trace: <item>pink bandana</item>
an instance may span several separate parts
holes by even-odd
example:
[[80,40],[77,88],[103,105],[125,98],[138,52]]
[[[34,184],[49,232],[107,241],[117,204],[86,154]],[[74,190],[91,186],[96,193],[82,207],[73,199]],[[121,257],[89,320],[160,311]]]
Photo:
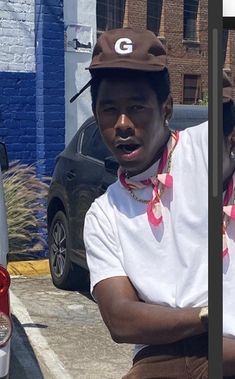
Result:
[[226,224],[226,220],[230,218],[231,219],[235,220],[235,204],[229,204],[229,202],[234,201],[235,187],[235,174],[234,174],[228,185],[224,198],[223,205],[224,220],[223,221],[223,257],[225,257],[228,253],[228,248],[226,234],[226,229],[227,225]]
[[[171,158],[172,153],[179,139],[179,131],[174,131],[176,132],[171,132],[171,136],[164,150],[159,163],[158,170],[156,176],[150,178],[146,180],[138,181],[133,181],[129,178],[126,177],[124,172],[119,168],[118,172],[118,176],[120,181],[124,188],[125,188],[129,191],[137,189],[142,189],[152,185],[153,190],[152,195],[152,199],[148,202],[147,207],[147,213],[149,222],[155,226],[158,226],[162,221],[162,216],[160,200],[161,193],[159,187],[164,186],[170,189],[173,185],[173,178],[168,171],[170,171],[170,167],[169,161]],[[162,172],[165,170],[166,172]]]

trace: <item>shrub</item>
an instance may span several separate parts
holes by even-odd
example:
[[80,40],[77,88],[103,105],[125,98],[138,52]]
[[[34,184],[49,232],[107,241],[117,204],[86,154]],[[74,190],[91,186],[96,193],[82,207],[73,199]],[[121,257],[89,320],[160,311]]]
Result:
[[202,97],[203,98],[198,101],[198,105],[203,105],[208,106],[208,92],[203,92]]
[[42,250],[47,245],[43,236],[46,224],[46,199],[48,191],[48,182],[49,178],[44,177],[39,179],[36,174],[36,167],[33,165],[22,164],[17,161],[11,163],[8,171],[3,174],[3,183],[5,196],[8,224],[9,246],[9,253],[17,253],[34,252]]

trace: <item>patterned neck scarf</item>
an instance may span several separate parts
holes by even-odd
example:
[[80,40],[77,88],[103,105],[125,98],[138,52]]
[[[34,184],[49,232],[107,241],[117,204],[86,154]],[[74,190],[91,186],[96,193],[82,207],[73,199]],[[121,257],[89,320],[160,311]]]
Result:
[[152,188],[152,198],[148,201],[141,201],[147,203],[147,214],[149,222],[156,227],[162,223],[162,215],[161,208],[160,199],[165,187],[170,188],[173,186],[173,178],[170,174],[172,154],[176,146],[179,139],[179,132],[174,130],[171,135],[167,144],[160,159],[156,175],[145,180],[135,181],[127,177],[125,171],[124,173],[120,167],[118,173],[118,177],[123,187],[127,189],[131,194],[133,190],[139,189],[143,189],[149,186],[153,187]]
[[233,176],[228,184],[225,194],[223,204],[223,257],[225,257],[228,253],[228,247],[227,243],[226,230],[231,219],[235,220],[235,174],[234,172]]

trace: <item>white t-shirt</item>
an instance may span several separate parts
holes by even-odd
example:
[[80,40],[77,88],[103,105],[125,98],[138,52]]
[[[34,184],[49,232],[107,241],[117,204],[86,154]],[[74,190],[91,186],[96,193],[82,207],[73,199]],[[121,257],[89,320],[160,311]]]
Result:
[[[173,188],[166,188],[161,198],[161,206],[163,218],[163,223],[156,227],[150,225],[146,211],[146,205],[133,199],[125,188],[117,181],[109,187],[106,193],[94,201],[86,215],[84,231],[84,238],[91,281],[91,294],[95,285],[104,279],[116,276],[128,276],[138,293],[140,299],[148,303],[158,304],[173,307],[200,307],[208,304],[208,169],[208,126],[206,122],[202,124],[182,131],[172,157],[171,173],[173,177]],[[157,170],[157,163],[145,172],[136,176],[136,180],[146,179],[155,174]],[[135,191],[136,195],[143,199],[151,199],[151,187]],[[136,352],[143,346],[137,346]]]
[[229,254],[223,258],[223,335],[227,337],[235,338],[235,220],[230,219],[230,221],[226,231],[226,236]]

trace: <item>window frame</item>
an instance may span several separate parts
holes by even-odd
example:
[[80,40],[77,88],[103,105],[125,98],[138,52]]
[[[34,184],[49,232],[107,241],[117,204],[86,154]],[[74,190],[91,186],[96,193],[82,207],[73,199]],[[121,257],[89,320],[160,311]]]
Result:
[[[119,28],[123,26],[124,19],[125,15],[125,10],[126,0],[101,0],[97,0],[96,5],[96,13],[97,33],[97,37],[105,31],[111,29]],[[100,29],[99,24],[100,18],[104,18],[107,20],[104,22],[105,26],[101,28]],[[103,8],[105,14],[101,15],[98,11],[99,7]],[[118,1],[118,6],[117,4],[116,6],[117,2]]]
[[79,153],[82,157],[87,159],[87,158],[95,162],[101,163],[104,165],[105,160],[108,156],[112,156],[112,155],[111,151],[110,153],[107,147],[106,148],[109,153],[109,155],[103,159],[103,160],[97,157],[92,156],[88,151],[88,153],[84,153],[83,151],[84,141],[85,135],[87,130],[91,128],[92,129],[92,133],[90,137],[90,141],[91,143],[92,139],[98,132],[102,142],[105,145],[103,141],[102,141],[102,137],[100,133],[99,129],[96,125],[95,119],[94,121],[92,121],[88,124],[84,125],[84,127],[81,133],[79,140],[77,144],[77,153]]
[[[156,0],[147,0],[147,6],[146,21],[147,29],[150,30],[158,36],[160,35],[161,23],[163,7],[163,0],[158,0],[156,6]],[[151,22],[150,22],[149,18],[153,18],[154,17],[156,18],[155,27],[150,27]],[[151,12],[151,5],[155,10],[155,15],[153,16],[150,15],[153,14],[153,12]],[[152,24],[154,25],[153,21]],[[154,6],[155,4],[155,8]]]
[[[184,0],[183,13],[183,41],[187,43],[188,42],[199,43],[199,30],[198,26],[199,10],[199,0],[193,0],[195,1],[196,11],[189,10],[191,9],[186,10],[186,5],[190,7],[191,5],[192,7],[192,0]],[[194,29],[193,34],[189,34],[193,32],[191,31],[186,33],[186,20],[189,21],[189,20],[193,20],[194,22]],[[186,17],[186,13],[188,12],[190,12],[194,13],[194,17]]]

